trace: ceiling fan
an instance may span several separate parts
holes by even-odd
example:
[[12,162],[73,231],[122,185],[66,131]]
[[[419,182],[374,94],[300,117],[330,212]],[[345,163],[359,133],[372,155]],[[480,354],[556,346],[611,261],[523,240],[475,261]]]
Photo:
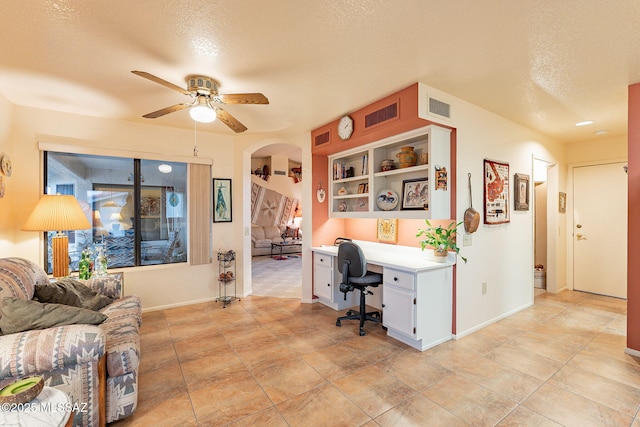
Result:
[[196,121],[208,123],[218,118],[236,133],[240,133],[248,130],[245,126],[229,113],[221,108],[220,105],[227,104],[269,104],[268,100],[262,93],[228,94],[219,94],[218,89],[220,85],[217,81],[207,76],[195,75],[186,76],[187,90],[146,72],[133,70],[132,73],[179,92],[192,98],[191,103],[182,103],[167,107],[144,115],[145,118],[155,118],[184,109],[189,107],[191,117]]

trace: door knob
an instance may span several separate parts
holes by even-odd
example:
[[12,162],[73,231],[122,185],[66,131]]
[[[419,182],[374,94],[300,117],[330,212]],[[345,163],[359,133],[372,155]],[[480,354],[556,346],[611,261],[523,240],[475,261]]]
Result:
[[588,239],[581,233],[576,234],[577,240],[584,240]]

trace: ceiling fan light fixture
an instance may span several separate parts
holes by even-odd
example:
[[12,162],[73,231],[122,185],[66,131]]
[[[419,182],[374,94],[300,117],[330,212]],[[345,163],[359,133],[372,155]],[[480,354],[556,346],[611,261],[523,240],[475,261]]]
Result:
[[189,113],[192,119],[195,121],[203,123],[210,123],[216,120],[216,112],[211,107],[203,105],[198,105],[191,108]]

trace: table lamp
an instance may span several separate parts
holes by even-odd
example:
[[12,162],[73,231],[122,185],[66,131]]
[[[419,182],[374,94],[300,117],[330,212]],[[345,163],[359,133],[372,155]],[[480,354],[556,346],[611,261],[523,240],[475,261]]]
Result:
[[68,238],[64,233],[63,230],[71,230],[90,229],[91,225],[82,210],[79,203],[74,196],[68,195],[43,195],[22,228],[23,231],[56,231],[57,233],[52,239],[53,263],[53,277],[67,277],[69,273]]

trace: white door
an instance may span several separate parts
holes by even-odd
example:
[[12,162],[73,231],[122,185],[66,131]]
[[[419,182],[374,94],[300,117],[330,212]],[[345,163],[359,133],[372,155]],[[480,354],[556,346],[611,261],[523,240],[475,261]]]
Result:
[[626,163],[611,163],[607,164],[578,167],[574,168],[574,204],[573,247],[574,289],[589,292],[621,298],[627,298],[627,177],[623,167]]

